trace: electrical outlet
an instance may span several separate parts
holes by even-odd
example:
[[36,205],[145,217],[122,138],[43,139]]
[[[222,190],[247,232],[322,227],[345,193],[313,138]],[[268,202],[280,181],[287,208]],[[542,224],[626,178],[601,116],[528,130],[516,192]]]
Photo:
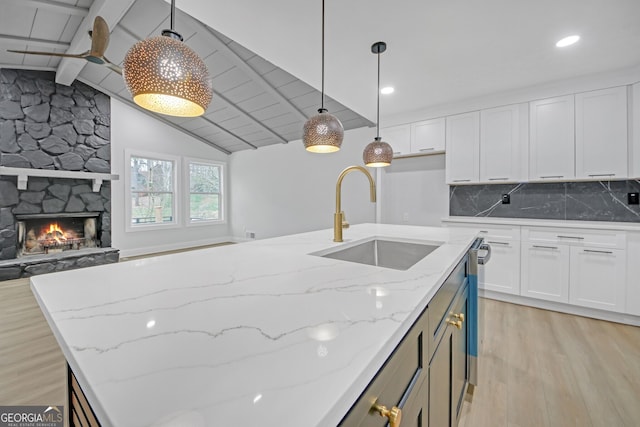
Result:
[[505,194],[507,193],[503,194],[502,193],[501,199],[501,203],[504,204],[510,204],[510,194]]
[[628,193],[628,204],[631,205],[639,205],[640,203],[640,193],[636,192],[632,192]]
[[246,230],[248,231],[245,231],[245,238],[251,239],[255,239],[256,235],[255,232]]
[[403,223],[408,223],[409,219],[409,215],[406,211],[405,213],[403,213],[402,219]]

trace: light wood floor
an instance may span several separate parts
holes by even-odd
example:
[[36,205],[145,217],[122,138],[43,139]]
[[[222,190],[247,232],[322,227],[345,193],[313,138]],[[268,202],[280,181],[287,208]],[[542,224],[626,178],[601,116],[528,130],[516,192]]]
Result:
[[[594,426],[595,427],[640,426],[640,328],[579,317],[489,300],[482,300],[484,307],[484,341],[480,349],[479,384],[471,404],[465,403],[460,426],[469,427],[529,426],[534,427]],[[65,405],[65,360],[30,290],[28,279],[0,282],[0,405]]]
[[484,339],[480,350],[479,385],[475,390],[472,404],[465,402],[460,427],[493,427],[497,426],[522,427],[554,427],[585,426],[604,427],[640,426],[640,328],[489,300],[481,300],[484,305]]

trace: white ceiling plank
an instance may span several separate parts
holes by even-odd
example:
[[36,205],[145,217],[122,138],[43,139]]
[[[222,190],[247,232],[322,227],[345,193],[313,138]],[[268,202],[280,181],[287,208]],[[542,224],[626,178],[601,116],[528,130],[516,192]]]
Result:
[[[33,27],[29,37],[39,39],[60,40],[63,32],[68,24],[70,16],[66,14],[57,13],[41,9],[38,9],[33,23]],[[76,32],[79,27],[76,27]]]
[[0,13],[0,34],[9,36],[22,37],[29,37],[32,28],[32,24],[35,18],[36,13],[36,9],[24,8],[11,3],[6,5],[2,4],[2,13]]
[[37,48],[38,50],[43,49],[62,49],[67,50],[70,44],[66,42],[53,41],[51,40],[34,39],[27,37],[22,37],[7,35],[0,35],[0,43],[4,46],[17,50],[26,50],[27,44],[30,49]]
[[9,3],[18,4],[23,7],[26,6],[35,9],[39,9],[43,11],[53,12],[66,15],[85,16],[88,14],[89,10],[88,8],[76,6],[66,3],[50,0],[3,0],[3,5]]

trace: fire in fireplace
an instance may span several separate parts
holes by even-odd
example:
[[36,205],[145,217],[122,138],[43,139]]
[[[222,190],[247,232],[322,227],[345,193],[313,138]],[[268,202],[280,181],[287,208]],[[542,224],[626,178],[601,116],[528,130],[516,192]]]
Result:
[[98,213],[80,213],[78,214],[59,214],[54,217],[47,215],[23,215],[18,218],[18,246],[17,250],[18,256],[55,253],[77,249],[97,247],[97,231],[96,226]]

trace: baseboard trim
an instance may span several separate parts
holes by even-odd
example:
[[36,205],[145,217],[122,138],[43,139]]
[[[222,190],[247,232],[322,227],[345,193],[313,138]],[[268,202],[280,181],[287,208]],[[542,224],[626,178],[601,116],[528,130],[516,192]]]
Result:
[[151,254],[181,250],[223,243],[235,242],[234,238],[230,236],[218,237],[220,238],[198,240],[196,241],[184,242],[161,245],[157,245],[132,249],[120,249],[120,257],[125,258]]
[[569,304],[540,300],[522,296],[502,293],[479,288],[479,296],[490,299],[521,305],[570,314],[634,326],[640,326],[640,316],[622,313],[611,312],[584,307],[574,306]]

